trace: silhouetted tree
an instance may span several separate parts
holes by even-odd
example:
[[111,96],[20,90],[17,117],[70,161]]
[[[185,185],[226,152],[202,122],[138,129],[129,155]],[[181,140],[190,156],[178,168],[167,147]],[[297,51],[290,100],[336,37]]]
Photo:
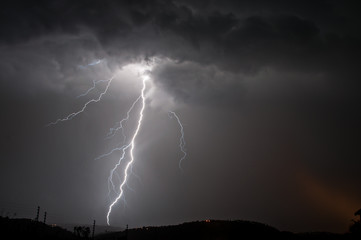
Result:
[[353,223],[350,227],[349,230],[352,234],[359,235],[361,236],[361,209],[360,209],[354,213],[355,216],[359,216],[359,219],[357,220],[353,220],[352,219]]
[[80,237],[79,227],[80,228],[79,226],[75,226],[73,229],[74,231],[74,235],[77,235],[75,236]]
[[84,239],[89,239],[90,235],[90,227],[80,226],[75,226],[74,229],[74,235],[76,235],[77,237],[86,238]]
[[87,240],[90,236],[90,227],[83,227],[82,230],[82,237],[86,238]]
[[359,216],[359,221],[361,221],[361,209],[360,209],[354,213],[355,216]]

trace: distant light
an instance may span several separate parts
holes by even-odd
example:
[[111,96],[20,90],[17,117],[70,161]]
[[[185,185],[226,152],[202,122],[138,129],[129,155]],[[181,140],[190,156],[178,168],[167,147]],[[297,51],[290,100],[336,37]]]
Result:
[[208,219],[204,221],[207,223],[210,223],[211,221],[212,220]]

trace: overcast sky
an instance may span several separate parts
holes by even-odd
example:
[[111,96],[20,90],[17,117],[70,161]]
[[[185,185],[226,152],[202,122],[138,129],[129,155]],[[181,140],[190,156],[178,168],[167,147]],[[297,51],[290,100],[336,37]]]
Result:
[[[147,86],[143,123],[136,138],[135,159],[123,198],[113,209],[110,219],[113,226],[167,225],[206,219],[237,219],[263,222],[281,230],[346,232],[361,204],[361,135],[360,88],[361,20],[359,9],[350,1],[265,1],[211,1],[146,0],[140,1],[13,1],[2,3],[0,18],[0,93],[1,98],[0,205],[2,215],[35,217],[37,205],[47,212],[51,222],[91,223],[94,218],[100,224],[105,224],[110,200],[108,196],[108,174],[120,156],[121,151],[100,160],[94,159],[123,143],[122,134],[117,134],[113,139],[105,139],[110,128],[123,118],[142,90],[142,81],[137,68],[155,59]],[[49,123],[81,109],[87,101],[98,98],[107,85],[101,81],[87,96],[77,97],[93,86],[93,81],[106,80],[113,76],[114,80],[100,102],[89,104],[85,111],[69,121],[46,127]],[[183,172],[177,167],[182,154],[179,148],[180,129],[176,121],[168,117],[168,111],[175,111],[184,125],[187,156],[182,163]],[[140,108],[139,103],[126,126],[127,142],[131,138]],[[117,172],[123,179],[123,171],[121,167]]]

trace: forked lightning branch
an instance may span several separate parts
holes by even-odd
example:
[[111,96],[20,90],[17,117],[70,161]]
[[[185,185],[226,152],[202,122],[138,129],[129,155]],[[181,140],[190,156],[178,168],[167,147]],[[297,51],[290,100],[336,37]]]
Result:
[[[144,119],[144,110],[146,107],[146,93],[148,85],[146,84],[151,80],[149,74],[155,64],[151,62],[136,64],[137,72],[142,84],[139,95],[133,102],[125,114],[124,118],[117,122],[115,126],[111,128],[107,136],[109,139],[120,132],[126,141],[122,144],[120,144],[107,153],[105,153],[96,158],[97,159],[109,156],[116,152],[121,152],[120,157],[110,172],[108,179],[109,196],[111,200],[106,216],[107,224],[110,225],[110,216],[114,206],[118,203],[120,199],[124,198],[124,189],[127,184],[128,179],[132,171],[131,172],[132,165],[135,160],[134,155],[134,151],[136,151],[136,141],[139,131],[141,130]],[[96,103],[102,100],[103,96],[107,94],[108,90],[117,75],[113,75],[112,77],[106,80],[101,80],[93,81],[93,86],[84,93],[77,97],[82,97],[88,95],[92,90],[96,88],[97,84],[105,82],[106,85],[103,91],[99,94],[97,98],[93,98],[85,103],[83,105],[79,110],[71,113],[48,124],[47,126],[55,125],[62,122],[70,120],[82,113],[92,104]],[[181,165],[186,156],[184,133],[184,128],[179,118],[175,112],[169,111],[168,115],[172,118],[175,118],[180,128],[180,132],[179,145],[182,156],[179,162],[179,167],[182,171]],[[125,136],[124,125],[129,119],[131,114],[134,114],[137,118],[136,123],[131,136]],[[114,179],[114,178],[120,176],[117,171],[123,171],[122,178],[117,186]],[[102,62],[99,60],[85,66],[82,66],[82,68],[93,66]],[[116,197],[112,199],[112,193],[114,193]],[[123,169],[119,168],[124,165]]]

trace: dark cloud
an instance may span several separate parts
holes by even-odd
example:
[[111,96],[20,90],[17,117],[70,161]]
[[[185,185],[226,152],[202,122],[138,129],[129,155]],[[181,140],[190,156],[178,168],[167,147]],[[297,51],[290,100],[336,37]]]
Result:
[[203,65],[192,62],[184,62],[180,63],[176,62],[169,62],[155,68],[152,72],[155,80],[159,87],[167,90],[171,96],[175,97],[177,101],[189,103],[209,104],[222,105],[229,104],[233,102],[236,104],[242,101],[245,92],[242,79],[246,77],[229,72],[223,71],[213,65]]
[[[98,57],[121,56],[127,59],[136,59],[158,55],[168,57],[180,61],[188,61],[206,65],[215,65],[221,70],[255,75],[266,68],[273,68],[282,72],[282,69],[328,75],[325,81],[336,82],[336,86],[343,85],[353,90],[359,84],[352,79],[344,81],[344,76],[353,75],[357,64],[356,59],[360,52],[358,34],[342,30],[355,24],[354,16],[350,18],[332,4],[322,1],[314,1],[311,11],[300,2],[294,4],[286,3],[272,4],[259,1],[254,2],[237,2],[221,5],[217,2],[210,1],[197,5],[181,1],[172,2],[164,1],[120,1],[105,1],[101,3],[97,1],[58,2],[46,1],[41,4],[14,2],[4,6],[2,18],[2,40],[9,44],[28,42],[32,39],[54,35],[68,35],[79,36],[83,34],[93,35],[95,39],[88,41],[85,36],[81,46],[90,50],[98,44]],[[332,22],[325,26],[326,21],[319,17],[320,13]],[[332,23],[334,21],[343,25],[343,29]],[[71,45],[66,51],[72,51]],[[350,9],[341,4],[344,9]],[[200,11],[204,5],[205,11]]]

